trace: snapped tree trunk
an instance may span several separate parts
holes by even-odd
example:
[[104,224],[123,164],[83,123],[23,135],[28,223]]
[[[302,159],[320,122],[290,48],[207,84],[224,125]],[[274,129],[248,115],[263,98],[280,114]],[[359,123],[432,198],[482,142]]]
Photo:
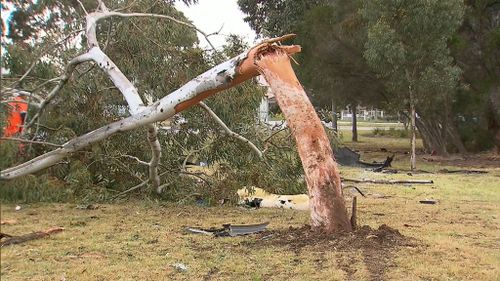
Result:
[[[75,138],[61,145],[58,149],[48,152],[22,164],[0,171],[0,179],[10,179],[33,173],[56,164],[72,153],[89,146],[114,134],[128,131],[166,119],[198,103],[202,100],[221,91],[235,86],[261,73],[265,76],[270,85],[294,135],[305,173],[310,198],[312,226],[328,234],[337,231],[350,231],[351,227],[342,193],[340,177],[330,144],[320,120],[291,68],[289,56],[300,51],[300,46],[280,46],[274,43],[292,37],[285,36],[262,42],[248,51],[209,70],[192,80],[179,89],[148,106],[144,106],[136,102],[128,102],[132,105],[139,105],[140,110],[133,111],[131,116],[104,126],[86,134]],[[104,65],[113,66],[107,57],[96,47],[92,47],[84,57],[98,61],[105,61]],[[124,95],[127,100],[138,97],[134,95]],[[118,70],[114,67],[108,70]],[[151,138],[152,143],[157,140]],[[125,94],[131,93],[124,90]]]
[[269,48],[264,55],[258,55],[255,62],[259,71],[263,74],[274,93],[278,104],[285,116],[287,123],[294,135],[304,171],[310,199],[311,222],[314,229],[327,233],[352,230],[342,193],[340,175],[328,139],[321,122],[295,74],[290,64],[289,56],[279,48]]
[[357,142],[358,141],[357,124],[357,105],[355,102],[352,106],[352,140],[353,142]]

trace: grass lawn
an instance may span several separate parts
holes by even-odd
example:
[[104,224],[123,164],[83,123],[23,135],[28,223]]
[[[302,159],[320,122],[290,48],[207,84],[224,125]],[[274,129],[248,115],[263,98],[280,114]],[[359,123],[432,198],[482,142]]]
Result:
[[[279,209],[245,209],[231,206],[215,207],[184,206],[146,201],[134,201],[121,204],[101,205],[96,210],[82,210],[71,204],[42,204],[22,205],[21,211],[15,211],[15,204],[1,204],[1,219],[17,220],[15,225],[2,225],[1,232],[17,235],[58,226],[64,227],[65,231],[47,238],[1,248],[1,280],[113,280],[500,280],[500,170],[498,158],[483,156],[470,162],[474,169],[485,170],[487,174],[464,174],[418,173],[411,176],[404,171],[394,175],[380,174],[353,168],[341,168],[343,177],[383,179],[433,179],[434,185],[388,185],[358,184],[368,197],[358,197],[358,225],[367,225],[375,229],[384,224],[401,232],[394,239],[361,232],[357,234],[322,240],[299,235],[298,229],[309,222],[308,212]],[[364,159],[380,159],[392,152],[396,153],[395,168],[408,169],[408,155],[401,153],[408,150],[408,140],[384,138],[372,138],[361,135],[359,144],[347,144],[361,151]],[[264,234],[230,238],[215,238],[203,235],[187,234],[182,230],[186,226],[218,227],[225,223],[258,223],[270,220],[269,231]],[[468,169],[466,160],[428,162],[419,154],[418,168],[432,172],[445,168],[452,169]],[[423,199],[437,199],[439,204],[425,205],[418,202]],[[177,262],[187,266],[187,271],[179,271],[173,267]],[[381,147],[387,148],[388,152],[380,152]],[[351,199],[347,196],[348,205]]]

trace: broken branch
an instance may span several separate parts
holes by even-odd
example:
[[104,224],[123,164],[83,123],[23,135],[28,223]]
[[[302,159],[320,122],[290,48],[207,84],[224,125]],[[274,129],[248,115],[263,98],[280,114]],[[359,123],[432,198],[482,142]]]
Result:
[[198,104],[211,116],[213,120],[217,123],[223,128],[227,135],[239,140],[246,144],[257,154],[259,158],[263,158],[263,154],[262,152],[256,145],[246,138],[239,134],[233,131],[218,117],[216,113],[212,111],[210,107],[205,104],[204,102],[200,101]]
[[17,236],[15,236],[4,234],[1,236],[8,237],[10,238],[0,242],[0,247],[2,247],[14,244],[18,244],[26,242],[32,240],[43,238],[52,234],[58,233],[63,231],[65,229],[61,227],[54,227],[44,231],[39,231],[23,235]]

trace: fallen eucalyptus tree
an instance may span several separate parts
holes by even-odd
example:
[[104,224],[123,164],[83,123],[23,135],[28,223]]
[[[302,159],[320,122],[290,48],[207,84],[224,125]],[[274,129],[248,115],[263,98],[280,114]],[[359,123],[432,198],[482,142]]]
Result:
[[[133,130],[144,126],[148,127],[148,139],[154,155],[148,164],[150,169],[150,181],[158,187],[159,179],[156,171],[161,150],[160,145],[156,137],[156,129],[154,122],[162,121],[197,104],[204,99],[224,90],[235,86],[260,74],[263,75],[274,92],[278,103],[284,114],[295,138],[305,174],[310,199],[312,227],[328,233],[339,231],[350,231],[351,227],[345,207],[337,165],[332,156],[332,150],[324,129],[312,105],[295,75],[290,63],[290,55],[300,51],[300,45],[283,46],[276,44],[293,36],[285,36],[264,41],[241,54],[214,67],[190,81],[174,92],[149,105],[144,105],[135,87],[105,53],[99,47],[96,34],[96,24],[102,19],[114,16],[123,17],[150,16],[176,20],[162,15],[110,12],[101,1],[97,12],[86,14],[87,28],[88,51],[71,61],[66,69],[66,73],[49,95],[53,98],[68,79],[77,64],[87,61],[94,61],[109,77],[128,103],[131,116],[102,127],[64,143],[58,148],[19,165],[0,171],[0,179],[10,179],[33,173],[56,164],[70,154],[118,133]],[[44,109],[42,104],[40,111]]]
[[[61,147],[14,167],[6,169],[0,172],[0,179],[10,179],[33,173],[56,164],[68,155],[119,132],[124,132],[164,120],[196,104],[200,101],[216,93],[234,86],[258,75],[257,69],[253,62],[256,57],[269,49],[282,50],[287,54],[293,54],[301,49],[297,46],[275,46],[273,44],[289,37],[282,37],[266,41],[235,57],[218,65],[195,78],[174,92],[148,106],[144,106],[137,98],[135,88],[129,84],[127,88],[120,84],[132,109],[130,111],[134,113],[129,117],[107,125],[71,140],[61,145]],[[116,80],[122,75],[119,70],[95,45],[86,53],[100,62],[100,66],[105,71],[111,70]]]

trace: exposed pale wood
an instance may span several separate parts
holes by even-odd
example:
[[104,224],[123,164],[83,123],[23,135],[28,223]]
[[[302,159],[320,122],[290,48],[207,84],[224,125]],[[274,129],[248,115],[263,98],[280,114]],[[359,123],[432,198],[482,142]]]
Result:
[[290,64],[289,56],[284,50],[270,46],[256,56],[255,63],[273,91],[277,102],[285,116],[288,125],[294,136],[304,171],[310,200],[311,222],[312,227],[326,233],[331,233],[339,231],[350,231],[351,227],[342,193],[340,177],[337,165],[334,159],[330,143],[323,126],[304,90],[300,84]]

